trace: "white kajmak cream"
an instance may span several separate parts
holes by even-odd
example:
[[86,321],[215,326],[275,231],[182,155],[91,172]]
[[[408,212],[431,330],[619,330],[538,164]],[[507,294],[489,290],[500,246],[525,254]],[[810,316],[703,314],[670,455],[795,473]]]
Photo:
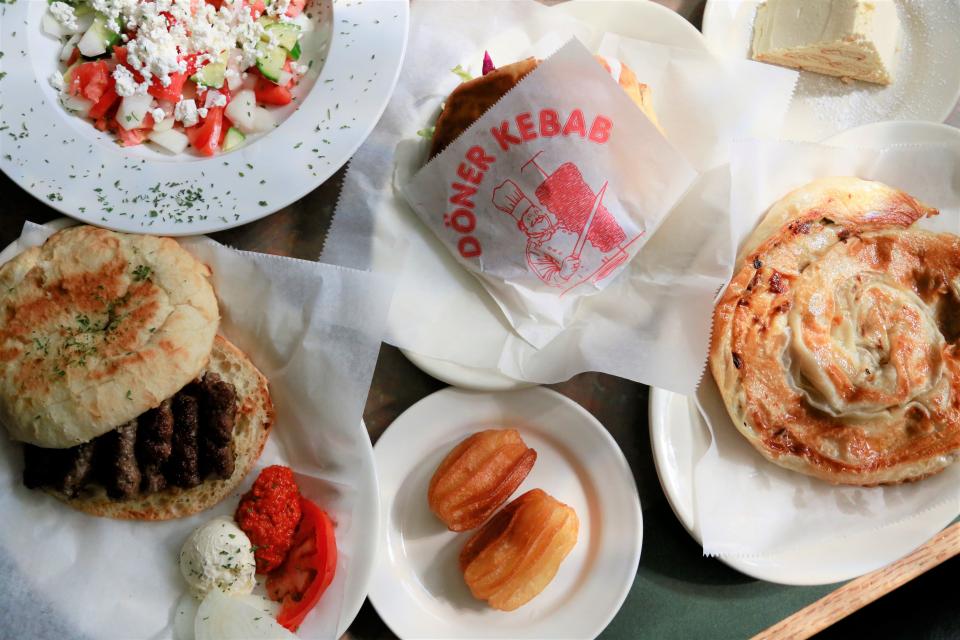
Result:
[[255,558],[250,540],[231,518],[222,515],[196,529],[184,543],[179,556],[179,566],[192,594],[198,599],[203,599],[207,594],[216,589],[228,594],[250,594],[255,586]]
[[892,83],[894,63],[900,35],[900,25],[894,0],[769,0],[758,8],[754,27],[752,56],[755,60],[845,78],[851,78],[884,85]]

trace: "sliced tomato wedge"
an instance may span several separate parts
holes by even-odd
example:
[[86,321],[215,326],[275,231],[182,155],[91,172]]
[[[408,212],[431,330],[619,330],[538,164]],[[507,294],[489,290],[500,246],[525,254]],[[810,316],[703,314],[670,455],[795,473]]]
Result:
[[207,115],[202,122],[185,130],[191,144],[201,155],[212,156],[220,149],[221,134],[223,126],[223,107],[214,107],[209,109]]
[[97,120],[105,116],[110,109],[119,99],[119,97],[115,89],[115,82],[112,77],[107,87],[100,99],[91,108],[88,114],[90,118]]
[[302,516],[293,539],[293,544],[283,564],[267,576],[266,586],[269,598],[282,604],[277,622],[291,631],[296,631],[308,613],[318,602],[333,580],[337,562],[337,550],[333,524],[327,513],[301,495],[300,499]]
[[257,79],[257,83],[255,87],[255,96],[258,103],[272,105],[281,106],[289,104],[292,100],[292,95],[288,88],[280,86],[261,76]]
[[94,103],[98,103],[106,91],[112,79],[108,65],[104,60],[84,63],[74,69],[71,75],[70,95],[82,97]]

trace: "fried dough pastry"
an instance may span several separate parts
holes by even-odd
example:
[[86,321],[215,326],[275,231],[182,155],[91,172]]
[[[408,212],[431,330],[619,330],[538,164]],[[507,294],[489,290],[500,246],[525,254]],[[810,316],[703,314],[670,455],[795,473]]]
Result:
[[428,500],[431,511],[453,531],[465,531],[478,527],[501,505],[506,501],[523,481],[536,461],[537,453],[527,446],[515,429],[495,430],[491,429],[474,434],[462,442],[449,453],[434,473],[429,486]]
[[522,495],[508,505],[473,535],[461,552],[459,559],[466,583],[475,597],[487,601],[492,608],[512,612],[538,595],[553,580],[561,564],[577,542],[579,522],[574,510],[538,488]]
[[938,213],[905,193],[879,183],[852,178],[830,178],[816,181],[792,192],[776,203],[743,248],[733,279],[715,309],[710,358],[711,369],[735,426],[761,454],[778,465],[835,483],[867,486],[917,480],[943,470],[960,456],[960,237],[914,229],[914,222]]

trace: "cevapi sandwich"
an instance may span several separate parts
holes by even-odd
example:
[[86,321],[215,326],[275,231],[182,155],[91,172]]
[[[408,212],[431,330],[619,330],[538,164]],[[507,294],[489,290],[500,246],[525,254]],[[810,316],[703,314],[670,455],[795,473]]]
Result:
[[128,519],[159,520],[187,516],[212,506],[234,489],[258,459],[273,423],[273,407],[266,379],[241,351],[217,333],[220,313],[207,268],[172,239],[119,233],[81,225],[57,232],[42,246],[29,249],[0,267],[0,419],[13,439],[24,443],[24,484],[30,488],[41,488],[73,507],[94,515]]
[[[532,57],[496,69],[487,53],[483,65],[483,75],[460,84],[449,96],[435,126],[431,142],[430,159],[440,153],[542,62]],[[640,83],[633,71],[619,61],[597,56],[596,60],[608,71],[626,93],[658,129],[662,130],[653,107],[652,94],[648,85]]]

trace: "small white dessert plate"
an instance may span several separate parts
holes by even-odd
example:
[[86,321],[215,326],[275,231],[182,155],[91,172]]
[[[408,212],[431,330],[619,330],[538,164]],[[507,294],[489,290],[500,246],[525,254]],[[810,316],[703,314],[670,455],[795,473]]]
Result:
[[[887,87],[860,82],[843,83],[840,79],[802,71],[793,102],[785,120],[783,136],[792,139],[819,142],[840,132],[865,124],[889,120],[942,122],[950,115],[960,98],[960,65],[955,64],[960,55],[960,4],[941,0],[895,0],[901,24],[901,40],[893,75],[893,83]],[[743,58],[750,55],[755,13],[762,0],[707,0],[703,18],[703,34],[711,48],[718,54]]]
[[[649,0],[571,0],[555,6],[554,10],[563,12],[595,28],[632,38],[675,47],[706,50],[707,46],[701,34],[686,20],[676,12]],[[528,382],[517,380],[495,370],[470,367],[406,350],[402,351],[413,364],[433,377],[458,387],[484,391],[494,391],[525,388],[533,385]],[[484,322],[484,331],[472,331],[469,344],[479,353],[498,352],[505,339],[506,333],[512,331],[504,320]],[[443,331],[445,327],[476,327],[475,319],[464,315],[457,308],[450,308],[449,321],[437,325],[437,331]],[[482,298],[489,296],[475,279],[468,278],[465,285],[475,289],[476,295]],[[452,260],[444,260],[445,265],[458,269],[462,268]],[[437,278],[453,277],[442,271],[434,270]],[[489,305],[490,313],[498,313],[494,305]],[[425,259],[414,255],[411,259]]]
[[[543,387],[493,394],[446,388],[418,402],[396,419],[378,441],[374,449],[380,482],[381,517],[385,525],[380,535],[378,557],[369,596],[378,613],[395,634],[402,638],[593,638],[600,634],[622,605],[637,572],[642,540],[642,515],[633,475],[617,443],[594,417],[570,399]],[[514,427],[538,454],[534,467],[513,497],[538,487],[575,509],[580,523],[578,542],[544,592],[514,612],[500,612],[473,598],[458,567],[458,554],[473,532],[451,533],[429,510],[426,491],[436,467],[457,443],[479,430]]]
[[[756,558],[719,558],[731,567],[754,578],[788,585],[812,585],[833,583],[848,580],[886,565],[907,554],[934,535],[958,516],[955,505],[947,503],[910,520],[880,530],[846,537],[841,530],[829,543],[799,547],[788,552]],[[656,468],[665,494],[674,512],[685,528],[699,542],[703,542],[695,512],[694,485],[694,467],[710,446],[709,432],[692,398],[654,387],[650,394],[649,414],[651,441]],[[947,125],[922,122],[882,122],[859,127],[830,139],[827,143],[836,146],[863,147],[924,143],[960,144],[960,131]]]
[[409,3],[405,0],[350,1],[344,0],[311,0],[308,10],[317,28],[304,35],[304,63],[314,62],[294,92],[298,102],[275,111],[283,121],[276,128],[233,151],[209,159],[185,153],[174,156],[144,145],[122,149],[109,134],[98,132],[91,121],[67,113],[47,80],[57,68],[60,43],[41,31],[41,19],[49,4],[41,1],[0,2],[0,170],[30,194],[65,215],[114,230],[176,236],[204,234],[245,224],[281,209],[318,187],[347,162],[380,118],[393,91],[404,56],[409,18]]

